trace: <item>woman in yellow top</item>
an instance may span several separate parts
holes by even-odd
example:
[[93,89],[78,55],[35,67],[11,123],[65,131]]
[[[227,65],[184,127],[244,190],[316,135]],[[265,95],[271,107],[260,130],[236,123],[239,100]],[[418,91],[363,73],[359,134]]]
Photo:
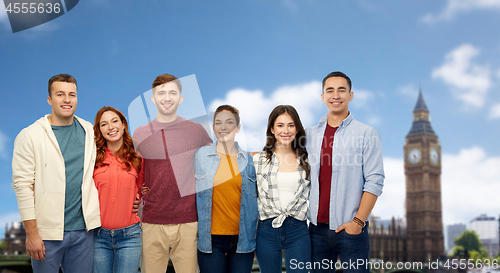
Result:
[[214,115],[214,123],[213,128],[217,141],[210,146],[200,148],[195,155],[196,198],[198,218],[198,261],[201,273],[251,272],[256,244],[256,229],[258,214],[255,170],[251,155],[240,148],[235,140],[235,135],[241,127],[238,109],[229,105],[223,105],[218,107]]

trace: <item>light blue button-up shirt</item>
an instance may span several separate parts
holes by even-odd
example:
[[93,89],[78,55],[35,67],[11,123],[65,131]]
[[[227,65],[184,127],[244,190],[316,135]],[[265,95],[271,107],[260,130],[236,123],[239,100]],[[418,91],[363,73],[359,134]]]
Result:
[[[358,211],[363,193],[368,192],[377,196],[381,195],[384,182],[384,175],[381,139],[376,129],[353,119],[350,112],[348,117],[342,121],[334,136],[332,166],[332,173],[329,215],[329,228],[333,231],[343,224],[352,221]],[[319,125],[306,129],[306,147],[311,170],[311,190],[309,200],[310,221],[317,226],[319,199],[319,180],[321,149],[327,122],[327,114],[320,119]]]

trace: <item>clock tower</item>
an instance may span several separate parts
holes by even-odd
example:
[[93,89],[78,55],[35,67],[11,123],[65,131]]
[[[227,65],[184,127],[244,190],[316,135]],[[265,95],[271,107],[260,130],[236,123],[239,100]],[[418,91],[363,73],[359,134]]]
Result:
[[408,260],[418,262],[426,262],[430,259],[434,260],[438,257],[444,254],[441,194],[441,185],[440,181],[441,169],[441,150],[438,137],[433,130],[430,121],[429,111],[424,101],[421,90],[413,114],[413,123],[410,131],[406,137],[404,148],[405,159],[404,163],[406,182],[406,209],[407,231],[408,245],[407,243]]

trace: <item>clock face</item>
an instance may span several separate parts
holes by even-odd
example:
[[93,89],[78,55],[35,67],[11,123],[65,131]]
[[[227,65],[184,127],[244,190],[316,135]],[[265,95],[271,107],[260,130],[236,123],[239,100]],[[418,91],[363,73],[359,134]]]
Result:
[[415,164],[419,162],[421,158],[421,153],[419,149],[415,148],[408,153],[408,160],[413,164]]
[[436,149],[432,148],[434,149],[431,149],[430,154],[430,159],[432,162],[432,163],[436,164],[438,163],[439,155]]

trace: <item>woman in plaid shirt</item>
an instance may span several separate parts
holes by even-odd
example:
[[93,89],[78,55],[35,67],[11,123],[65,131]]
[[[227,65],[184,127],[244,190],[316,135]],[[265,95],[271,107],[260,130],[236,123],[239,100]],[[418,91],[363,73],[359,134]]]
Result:
[[310,184],[309,175],[310,169],[307,159],[307,152],[305,148],[305,132],[296,109],[289,105],[279,105],[270,114],[266,133],[267,141],[263,151],[253,157],[257,176],[258,205],[259,217],[257,232],[257,243],[256,254],[261,272],[265,273],[270,272],[274,273],[282,271],[282,250],[284,250],[287,272],[307,272],[304,266],[300,267],[299,264],[306,265],[311,263],[311,244],[307,224],[307,202],[309,195]]

